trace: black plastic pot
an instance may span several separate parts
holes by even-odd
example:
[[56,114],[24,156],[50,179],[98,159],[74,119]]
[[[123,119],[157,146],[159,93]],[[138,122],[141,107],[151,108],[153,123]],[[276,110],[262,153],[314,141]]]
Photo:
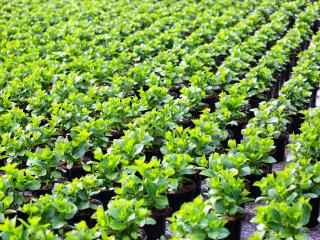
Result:
[[232,131],[227,129],[228,133],[228,137],[224,140],[220,142],[221,146],[225,149],[229,148],[228,147],[228,142],[229,140],[235,138],[233,137],[233,133]]
[[45,125],[49,123],[48,118],[43,118],[40,123],[40,127]]
[[114,190],[108,189],[104,189],[99,192],[99,193],[92,196],[92,199],[97,200],[102,203],[103,207],[106,208],[109,202],[115,195],[115,194]]
[[82,210],[78,211],[72,219],[68,220],[68,224],[73,225],[80,222],[81,220],[85,221],[90,228],[94,227],[96,223],[96,220],[91,218],[91,217],[95,211],[92,209],[84,209],[86,210]]
[[171,93],[180,95],[180,91],[182,87],[180,86],[176,87],[173,87],[169,89],[169,94],[171,94]]
[[93,150],[90,150],[86,152],[84,156],[85,161],[84,159],[85,163],[86,162],[90,161],[94,159],[94,155]]
[[320,24],[320,20],[318,19],[317,19],[314,24],[312,28],[314,34],[316,34],[319,29]]
[[192,116],[192,117],[197,119],[201,115],[203,110],[206,108],[210,108],[208,104],[202,104],[204,105],[195,108],[191,108],[190,107],[189,112]]
[[316,89],[313,89],[310,101],[310,106],[311,108],[315,108],[316,107],[316,103],[317,95],[318,88],[314,88]]
[[170,211],[168,207],[167,209],[161,210],[157,210],[153,211],[152,216],[152,217],[156,222],[157,223],[153,225],[149,225],[149,224],[144,226],[143,229],[145,232],[148,240],[155,240],[159,238],[163,235],[165,235],[166,225],[166,218],[169,214]]
[[305,226],[309,228],[311,227],[314,227],[319,223],[318,220],[320,208],[320,199],[319,197],[317,198],[311,198],[309,202],[312,208],[310,216],[309,223]]
[[184,176],[188,179],[189,179],[196,184],[195,192],[194,193],[194,197],[198,196],[199,194],[200,196],[201,190],[201,186],[203,178],[203,176],[201,176],[199,171],[194,174],[190,175],[188,175]]
[[217,66],[221,65],[222,62],[226,59],[227,55],[228,54],[219,54],[221,55],[214,56],[215,63]]
[[19,219],[19,218],[25,221],[26,222],[27,222],[29,215],[26,213],[24,213],[20,211],[15,211],[17,212],[7,213],[6,212],[5,217],[11,219],[15,217]]
[[194,199],[194,195],[196,190],[196,184],[193,182],[186,182],[183,187],[184,188],[180,190],[175,193],[169,194],[167,195],[169,203],[170,209],[171,207],[172,212],[178,211],[183,203],[192,201]]
[[185,120],[181,120],[177,121],[177,124],[183,127],[184,129],[189,128],[193,128],[195,125],[192,121],[191,119],[187,119]]
[[274,98],[278,98],[279,96],[279,91],[284,82],[286,78],[286,72],[285,70],[281,70],[276,72],[273,77],[275,80],[274,84],[271,89],[270,87],[272,97]]
[[289,133],[284,131],[283,131],[277,139],[274,139],[275,151],[273,155],[271,156],[275,158],[277,162],[283,162],[285,159],[285,154],[286,144],[288,143],[289,139]]
[[41,195],[52,194],[53,186],[43,186],[45,187],[41,187],[40,189],[30,191],[33,197],[34,196],[35,198],[39,198]]
[[260,102],[265,101],[266,101],[270,100],[272,95],[271,95],[270,91],[265,92],[258,95],[260,96],[254,96],[250,98],[249,103],[250,104],[252,109],[260,107],[259,106]]
[[62,131],[64,130],[57,129],[57,136],[61,136],[65,138],[68,137],[69,137],[68,132],[66,131]]
[[113,140],[121,138],[123,135],[124,137],[124,132],[120,130],[113,130],[110,132],[111,136],[109,138],[110,141],[114,141]]
[[228,220],[227,224],[225,226],[229,231],[230,232],[229,236],[224,239],[227,240],[240,240],[241,238],[241,225],[243,218],[244,220],[244,215],[237,215],[233,217],[229,217]]
[[0,167],[2,167],[6,165],[6,163],[4,159],[3,159],[1,160],[0,161]]
[[86,175],[88,173],[83,169],[82,165],[75,165],[70,169],[65,169],[64,177],[69,181],[71,181],[76,178],[80,178]]
[[304,121],[304,115],[300,113],[295,114],[297,115],[293,115],[289,116],[289,120],[290,124],[289,123],[289,128],[288,132],[290,133],[294,133],[297,134],[301,133],[300,129],[301,125]]
[[142,153],[143,152],[145,156],[145,161],[148,162],[150,161],[153,156],[155,156],[159,159],[162,159],[163,157],[163,155],[160,150],[160,147],[157,147],[149,149],[147,148],[148,149],[143,149]]
[[237,143],[240,143],[243,138],[243,136],[241,132],[243,128],[247,125],[248,121],[248,118],[242,118],[237,121],[238,125],[230,125],[225,129],[232,131],[233,134],[232,135],[233,139],[235,139]]
[[260,181],[263,177],[266,177],[268,173],[270,173],[272,169],[272,165],[271,164],[269,165],[265,165],[265,169],[264,169],[262,174],[260,175],[253,174],[245,177],[247,181],[247,190],[251,193],[247,196],[251,198],[256,198],[260,196],[261,196],[261,191],[259,187],[253,185],[256,181]]
[[179,97],[179,93],[174,92],[170,92],[169,90],[168,94],[170,95],[175,99],[177,99]]
[[214,92],[208,96],[207,96],[201,101],[204,103],[208,105],[211,110],[211,111],[215,111],[215,103],[219,101],[219,92]]

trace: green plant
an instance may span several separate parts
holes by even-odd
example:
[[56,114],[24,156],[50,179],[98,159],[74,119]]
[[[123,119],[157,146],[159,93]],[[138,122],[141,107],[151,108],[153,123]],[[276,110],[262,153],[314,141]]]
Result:
[[168,205],[168,200],[166,194],[168,191],[170,184],[174,179],[167,177],[160,167],[160,161],[154,158],[148,163],[144,163],[145,159],[142,158],[135,161],[135,164],[128,166],[127,170],[124,170],[120,179],[121,187],[115,188],[115,191],[118,195],[118,197],[129,199],[135,199],[139,200],[144,199],[143,206],[152,209],[165,209]]
[[23,240],[33,239],[42,240],[57,240],[59,239],[57,235],[52,231],[48,229],[49,225],[50,224],[41,224],[40,222],[41,218],[39,217],[30,217],[27,222],[24,221],[20,219],[20,220],[22,224],[17,225],[17,219],[15,218],[11,218],[13,219],[6,218],[3,224],[0,224],[0,235],[1,239],[6,240],[18,239]]
[[140,98],[140,103],[142,106],[146,106],[147,109],[154,109],[152,108],[160,109],[162,106],[162,104],[166,103],[170,97],[170,96],[168,93],[168,89],[164,87],[151,86],[147,91],[143,91],[141,88],[140,91],[139,91],[141,99]]
[[79,223],[75,224],[74,229],[66,233],[66,237],[63,239],[68,240],[87,240],[98,239],[100,234],[98,232],[96,227],[92,228],[89,228],[86,223],[85,221],[80,221]]
[[293,135],[292,142],[289,147],[292,151],[292,156],[297,160],[303,158],[311,159],[315,162],[320,156],[318,149],[320,148],[320,131],[319,127],[320,121],[320,111],[315,109],[312,109],[304,111],[305,120],[300,129],[301,133],[298,135]]
[[182,93],[181,99],[181,103],[185,104],[187,107],[192,108],[200,107],[204,104],[200,101],[205,97],[205,92],[200,88],[196,86],[193,85],[187,88],[183,88],[179,91]]
[[10,213],[15,213],[15,211],[11,209],[9,208],[11,208],[14,201],[14,199],[13,194],[5,194],[5,193],[1,191],[0,194],[0,223],[3,223],[5,219],[5,214]]
[[[253,110],[254,114],[254,118],[250,119],[248,125],[249,129],[252,125],[253,126],[261,131],[258,132],[260,137],[271,137],[276,139],[280,136],[281,132],[286,130],[288,122],[287,118],[292,108],[291,104],[283,98],[278,98],[280,99],[260,103],[259,108]],[[246,134],[246,131],[243,133]]]
[[220,129],[216,123],[212,122],[202,122],[201,120],[195,121],[196,127],[192,128],[183,129],[182,127],[177,127],[172,131],[168,131],[165,135],[165,145],[161,148],[161,152],[165,154],[170,153],[178,153],[183,152],[195,157],[200,156],[211,153],[218,149],[220,145],[220,141],[226,138],[227,132]]
[[200,195],[192,202],[186,203],[181,206],[180,210],[174,213],[172,217],[167,219],[172,223],[168,226],[172,234],[172,239],[176,240],[181,239],[203,240],[208,239],[224,239],[229,235],[229,231],[224,227],[227,222],[226,220],[216,213],[214,208],[209,201],[204,201]]
[[115,98],[109,98],[108,101],[104,102],[101,104],[96,104],[96,110],[101,112],[101,117],[107,124],[111,129],[120,130],[127,127],[127,124],[133,120],[141,111],[145,109],[140,103],[137,97],[133,97],[123,98],[113,97]]
[[63,227],[67,222],[69,220],[76,214],[77,210],[77,206],[70,202],[64,196],[58,195],[46,195],[41,196],[37,199],[30,203],[24,204],[21,210],[23,213],[27,213],[31,217],[40,217],[39,224],[49,224],[48,229],[59,229]]
[[94,175],[98,175],[103,181],[103,185],[107,187],[111,186],[113,181],[115,181],[119,178],[120,174],[121,164],[121,159],[122,155],[120,154],[104,154],[101,149],[102,148],[96,148],[94,152],[94,158],[99,161],[89,161],[87,167],[86,165],[86,169],[92,173]]
[[188,181],[188,179],[186,175],[190,175],[195,173],[196,167],[194,164],[196,160],[194,158],[187,154],[166,154],[168,155],[164,155],[161,164],[162,171],[166,177],[172,179],[170,182],[169,192],[173,192],[177,190],[182,188],[184,182]]
[[121,163],[125,165],[127,165],[131,163],[136,159],[140,157],[144,148],[148,148],[152,146],[154,139],[154,137],[147,131],[150,130],[146,127],[141,127],[143,128],[137,128],[133,130],[130,130],[126,131],[124,136],[119,139],[114,141],[113,145],[111,147],[112,150],[110,154],[113,155],[117,155],[121,156]]
[[239,158],[239,155],[243,155],[247,159],[246,164],[249,168],[247,173],[248,175],[253,174],[259,175],[262,174],[266,167],[269,167],[266,165],[277,161],[272,157],[270,155],[271,151],[275,148],[274,145],[273,140],[268,138],[262,138],[257,135],[251,135],[245,139],[241,141],[238,145],[235,140],[229,140],[228,144],[230,148],[229,155],[235,155]]
[[34,152],[28,152],[27,155],[29,158],[27,162],[28,167],[30,172],[39,179],[45,184],[52,184],[54,183],[56,179],[58,179],[62,178],[62,172],[57,168],[59,167],[61,163],[62,157],[57,151],[53,150],[52,150],[48,147],[44,147],[46,148],[39,148]]
[[262,197],[258,198],[268,202],[274,200],[279,202],[284,201],[291,203],[301,196],[301,189],[298,185],[299,183],[297,177],[296,179],[296,174],[295,165],[291,165],[286,167],[283,171],[278,171],[276,176],[269,174],[264,178],[260,181],[256,182],[254,185],[259,187],[262,192]]
[[79,210],[90,208],[95,208],[95,204],[90,202],[90,197],[95,194],[99,192],[102,186],[103,181],[95,176],[91,175],[87,175],[79,179],[77,177],[70,182],[66,182],[59,184],[55,184],[53,191],[53,195],[58,195],[62,196],[72,203],[76,205]]
[[273,200],[278,201],[285,201],[288,203],[292,203],[297,201],[301,196],[315,198],[319,197],[320,191],[319,185],[320,179],[319,171],[320,167],[319,162],[313,165],[310,160],[305,159],[301,159],[300,163],[294,163],[289,165],[282,171],[278,171],[276,177],[272,174],[268,174],[268,176],[259,181],[254,184],[260,188],[262,192],[262,197],[258,198],[263,200],[269,202]]
[[89,144],[92,144],[93,147],[101,147],[105,148],[107,147],[109,142],[110,142],[109,138],[111,135],[112,128],[108,123],[107,121],[101,118],[97,118],[99,119],[90,119],[89,122],[83,122],[79,125],[82,129],[86,129],[89,133],[90,135],[89,140]]
[[306,230],[303,226],[307,224],[309,220],[311,209],[311,207],[309,203],[309,199],[300,198],[296,203],[292,204],[285,202],[278,202],[274,200],[265,206],[259,206],[256,208],[257,214],[252,220],[252,222],[258,223],[258,229],[253,236],[248,239],[252,240],[273,239],[288,239],[307,240]]
[[238,171],[235,169],[228,170],[221,170],[214,176],[206,180],[209,190],[208,194],[210,198],[209,199],[215,212],[222,215],[227,216],[234,216],[238,214],[244,214],[245,212],[243,204],[251,200],[247,197],[249,193],[245,188],[244,180],[238,177],[237,178]]
[[4,175],[1,176],[0,181],[0,189],[1,195],[6,196],[12,196],[15,205],[20,205],[27,201],[26,197],[24,195],[24,191],[36,190],[40,188],[40,181],[33,175],[31,173],[28,169],[18,169],[16,163],[11,164],[7,164],[6,166],[0,168],[1,171],[4,171]]
[[[165,107],[166,105],[160,110],[153,109],[145,114],[139,118],[136,118],[134,122],[131,124],[129,124],[129,130],[134,131],[138,128],[138,129],[143,128],[149,130],[147,130],[151,137],[155,138],[154,139],[151,146],[156,146],[154,147],[160,146],[163,140],[163,137],[167,131],[174,129],[174,128],[178,125],[174,122],[179,119],[175,119],[176,117],[176,112],[172,110],[175,108],[173,106],[169,108]],[[173,103],[169,103],[167,104],[171,104]]]
[[[236,93],[230,92],[230,94],[225,93],[227,92],[221,92],[219,96],[219,102],[216,103],[216,111],[217,117],[220,121],[223,120],[224,124],[231,125],[237,125],[237,120],[238,120],[243,117],[245,117],[245,113],[242,111],[244,107],[248,104],[248,100],[246,100],[247,95]],[[225,125],[223,125],[219,127],[223,127]],[[227,115],[225,114],[228,113]]]
[[235,169],[238,171],[238,175],[242,177],[247,175],[250,173],[250,169],[247,163],[248,161],[244,154],[237,154],[239,153],[233,154],[234,153],[224,154],[215,153],[210,155],[208,161],[208,165],[205,169],[201,171],[201,175],[207,176],[208,177],[212,177],[216,176],[216,174],[222,170],[228,170]]
[[112,236],[116,239],[125,239],[123,240],[137,239],[141,236],[142,232],[139,228],[144,226],[146,224],[155,224],[155,220],[149,217],[151,213],[148,209],[143,207],[144,205],[144,199],[138,200],[133,199],[129,200],[119,198],[121,199],[116,199],[109,202],[108,207],[106,211],[100,206],[97,210],[93,217],[97,220],[96,226],[99,231],[101,235],[102,239],[109,239],[108,237]]

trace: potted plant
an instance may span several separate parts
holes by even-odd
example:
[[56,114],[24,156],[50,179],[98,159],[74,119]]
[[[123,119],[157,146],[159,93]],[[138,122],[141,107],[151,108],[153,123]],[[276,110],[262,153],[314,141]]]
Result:
[[298,185],[297,178],[295,177],[296,173],[295,166],[296,165],[292,164],[286,167],[283,171],[278,171],[276,176],[273,174],[269,174],[265,177],[259,181],[255,182],[254,185],[260,188],[262,193],[260,197],[256,200],[263,200],[267,202],[274,200],[279,202],[282,201],[286,201],[291,204],[297,197],[301,196],[301,189]]
[[0,170],[4,173],[0,179],[0,191],[4,198],[7,196],[11,196],[15,205],[19,206],[28,201],[25,195],[26,191],[34,191],[40,188],[40,181],[27,169],[17,169],[17,163],[12,163],[0,168]]
[[122,162],[121,162],[123,154],[113,153],[103,153],[101,148],[96,148],[94,151],[94,159],[98,161],[93,160],[88,162],[86,167],[87,171],[91,173],[94,176],[103,182],[99,185],[101,189],[95,193],[93,193],[92,198],[101,202],[104,207],[106,207],[109,201],[115,194],[113,189],[114,187],[114,183],[119,180],[121,173]]
[[319,160],[320,155],[318,150],[319,148],[320,135],[319,124],[320,123],[319,119],[320,111],[313,109],[312,110],[306,111],[304,113],[306,119],[305,120],[301,127],[302,132],[298,135],[293,135],[292,142],[289,147],[292,152],[292,156],[297,159],[302,158],[306,158],[311,159],[315,161]]
[[77,211],[78,210],[76,205],[68,201],[64,196],[58,195],[51,195],[45,194],[47,195],[42,195],[37,199],[33,199],[33,201],[22,206],[21,211],[29,215],[29,217],[40,217],[39,224],[49,224],[47,229],[60,229],[67,224],[67,221],[73,218]]
[[168,197],[169,205],[173,213],[174,212],[179,210],[181,205],[185,202],[192,201],[196,194],[196,190],[197,184],[191,179],[187,177],[196,173],[195,169],[195,165],[192,165],[195,161],[190,155],[186,154],[169,154],[164,156],[162,163],[161,161],[161,166],[162,170],[167,177],[171,179],[167,197]]
[[27,152],[28,159],[27,164],[29,170],[35,177],[41,181],[42,185],[39,189],[33,192],[37,197],[40,195],[47,193],[51,193],[54,183],[58,181],[64,181],[63,173],[61,169],[59,169],[62,157],[55,149],[51,150],[48,146],[44,148],[39,148],[34,152]]
[[248,117],[246,117],[246,113],[249,111],[250,107],[246,99],[246,95],[235,92],[231,92],[228,94],[225,92],[221,92],[219,96],[220,101],[216,103],[216,118],[221,128],[227,127],[227,129],[233,132],[234,139],[239,143],[242,138],[241,130],[244,128],[248,121]]
[[147,110],[148,109],[154,109],[152,108],[160,109],[164,103],[168,101],[168,98],[170,98],[169,90],[166,88],[164,87],[152,86],[146,91],[142,90],[142,88],[139,92],[140,98],[140,105],[145,106]]
[[309,203],[309,199],[305,199],[301,197],[296,203],[291,204],[284,201],[278,202],[274,200],[267,205],[263,206],[259,206],[256,208],[257,214],[251,221],[259,224],[258,229],[253,236],[248,239],[252,240],[275,239],[296,239],[307,240],[306,230],[304,227],[308,222],[310,217],[311,207]]
[[220,215],[216,213],[214,208],[208,200],[204,201],[202,196],[198,196],[193,202],[189,202],[182,205],[180,210],[174,213],[172,217],[167,219],[172,223],[169,225],[169,229],[172,234],[172,240],[187,239],[197,239],[201,240],[212,239],[225,239],[229,234],[229,230],[225,227],[227,220]]
[[145,109],[144,105],[142,105],[137,97],[130,97],[124,98],[112,97],[107,99],[109,100],[95,105],[97,111],[101,112],[99,117],[104,120],[107,124],[110,130],[112,128],[111,135],[111,139],[117,139],[122,135],[124,130],[128,128],[128,123],[133,122],[134,118],[140,115]]
[[[112,139],[112,129],[110,125],[109,126],[108,121],[101,118],[93,119],[90,118],[88,122],[83,122],[79,124],[80,125],[74,128],[76,128],[80,126],[81,129],[85,129],[90,134],[89,139],[89,144],[94,148],[101,147],[105,148],[108,147]],[[84,157],[92,155],[92,153],[91,149],[88,149],[88,151]],[[91,158],[90,156],[89,159]]]
[[297,180],[302,189],[302,192],[305,197],[309,197],[311,198],[309,202],[312,208],[310,216],[309,223],[305,226],[309,227],[313,227],[317,225],[318,223],[319,214],[320,208],[320,184],[319,186],[320,180],[320,162],[316,162],[314,165],[310,159],[300,158],[298,159],[299,163],[299,171],[297,171],[298,176],[298,180]]
[[278,100],[275,100],[261,103],[258,109],[253,110],[255,116],[250,121],[248,125],[249,127],[252,126],[257,127],[264,130],[258,132],[260,137],[271,137],[274,141],[275,147],[275,151],[272,156],[279,162],[284,161],[285,157],[285,148],[289,137],[289,133],[285,131],[287,129],[288,123],[287,117],[289,112],[292,107],[291,107],[290,103],[282,98]]
[[271,170],[271,164],[277,161],[270,155],[274,149],[273,140],[266,138],[262,138],[257,135],[253,134],[242,140],[240,144],[236,144],[235,140],[230,140],[229,143],[230,150],[229,152],[230,162],[236,161],[235,165],[239,165],[237,163],[241,155],[246,158],[246,162],[244,162],[244,165],[240,166],[243,171],[246,166],[246,172],[242,171],[241,175],[244,176],[248,184],[248,189],[250,192],[250,197],[256,198],[261,194],[260,189],[252,184],[268,174]]
[[208,106],[202,102],[202,100],[205,96],[205,92],[201,88],[194,84],[192,84],[186,88],[182,88],[180,91],[182,95],[181,96],[179,100],[180,100],[182,104],[185,104],[189,109],[189,111],[193,118],[198,118],[203,110]]
[[102,239],[110,239],[107,237],[113,237],[115,239],[146,239],[146,237],[141,229],[141,228],[147,224],[155,224],[155,220],[150,217],[151,213],[148,209],[144,207],[144,203],[143,199],[139,200],[132,199],[130,200],[119,198],[109,202],[107,210],[105,211],[102,206],[98,207],[98,208],[93,217],[97,220],[96,227]]
[[21,224],[17,224],[17,219],[15,218],[11,218],[13,219],[6,218],[3,224],[0,224],[0,235],[1,239],[5,240],[18,239],[32,239],[59,240],[59,238],[54,232],[49,229],[48,228],[50,224],[41,224],[40,222],[41,218],[36,216],[34,217],[30,217],[27,222],[26,222],[21,219],[18,220],[22,223]]
[[94,201],[94,195],[100,192],[100,189],[102,186],[103,181],[95,176],[91,175],[87,175],[79,179],[77,177],[70,182],[66,182],[59,184],[55,184],[53,191],[53,195],[57,195],[62,196],[66,199],[71,203],[75,204],[77,206],[78,210],[77,214],[68,222],[70,223],[76,223],[82,220],[85,220],[89,226],[94,226],[90,218],[98,204],[102,204],[100,202]]
[[68,141],[68,139],[58,138],[55,144],[55,150],[59,151],[63,158],[63,161],[61,167],[65,171],[65,175],[68,180],[72,180],[74,178],[84,176],[86,173],[83,168],[84,162],[84,157],[86,153],[90,147],[90,133],[85,129],[80,126],[72,128],[70,135],[71,141]]
[[311,164],[311,161],[306,159],[300,159],[299,163],[290,164],[282,171],[278,171],[276,176],[270,174],[265,178],[255,183],[262,191],[262,196],[256,200],[263,200],[267,202],[274,200],[280,202],[286,201],[288,204],[295,203],[302,196],[306,198],[311,198],[309,202],[312,208],[310,215],[310,219],[307,225],[309,227],[315,226],[318,222],[317,221],[319,214],[320,205],[319,197],[320,193],[319,182],[319,174],[320,164],[316,163],[315,165]]
[[148,239],[156,239],[165,234],[165,218],[168,213],[168,208],[169,204],[167,194],[170,184],[173,179],[167,177],[161,169],[160,160],[153,158],[150,162],[146,163],[144,157],[135,161],[135,164],[127,167],[123,172],[119,182],[122,186],[114,188],[118,198],[133,199],[139,200],[144,199],[143,206],[151,210],[152,214],[152,218],[156,221],[156,225],[147,225],[143,228],[147,235]]
[[[85,221],[81,221],[73,226],[75,228],[70,231],[66,232],[64,240],[80,240],[78,239],[85,240],[89,240],[98,239],[100,234],[99,233],[97,230],[97,227],[89,228],[86,223]],[[110,240],[112,239],[110,236]]]
[[238,177],[238,171],[235,169],[230,169],[226,170],[221,170],[212,177],[207,179],[206,182],[208,186],[209,191],[208,193],[209,199],[215,212],[224,216],[227,220],[226,228],[231,232],[227,239],[240,239],[241,227],[241,222],[245,215],[245,209],[243,208],[243,204],[251,200],[251,199],[247,197],[249,193],[245,188],[244,180]]
[[184,129],[181,127],[177,127],[172,131],[168,131],[165,135],[165,142],[161,150],[162,154],[173,153],[186,153],[194,157],[198,157],[204,155],[208,155],[216,151],[220,151],[221,146],[220,141],[224,140],[227,136],[227,132],[219,128],[217,123],[207,121],[195,121],[195,128],[190,128]]

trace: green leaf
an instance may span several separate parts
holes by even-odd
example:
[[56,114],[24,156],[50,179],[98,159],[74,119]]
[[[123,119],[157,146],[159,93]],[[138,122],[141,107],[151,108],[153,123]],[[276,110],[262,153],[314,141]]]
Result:
[[58,179],[62,178],[62,176],[61,172],[57,171],[52,171],[51,174],[52,177],[56,179]]
[[73,158],[78,159],[82,159],[84,155],[88,150],[90,146],[88,143],[88,142],[85,141],[83,142],[79,145],[77,147],[73,148],[72,153]]
[[35,181],[30,182],[28,187],[30,191],[31,190],[36,190],[40,188],[41,186],[40,182],[35,180]]
[[212,239],[221,239],[225,238],[229,235],[229,231],[225,228],[216,228],[213,230],[208,231],[208,236]]
[[114,220],[110,222],[110,226],[113,230],[117,230],[118,231],[126,229],[126,225],[123,223],[119,221]]
[[169,203],[167,197],[165,196],[157,196],[156,199],[156,204],[158,208],[162,209],[166,207],[166,205],[167,207]]
[[59,229],[63,227],[66,223],[66,222],[56,217],[54,217],[51,219],[52,227],[55,229]]

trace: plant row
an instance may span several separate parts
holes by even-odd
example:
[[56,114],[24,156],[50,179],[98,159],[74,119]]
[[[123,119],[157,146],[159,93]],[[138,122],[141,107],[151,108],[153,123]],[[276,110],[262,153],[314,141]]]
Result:
[[[297,239],[308,239],[305,234],[305,224],[309,227],[316,225],[319,212],[319,168],[317,160],[319,156],[319,133],[317,125],[319,118],[319,110],[312,109],[304,111],[305,121],[302,125],[300,135],[294,135],[292,143],[289,147],[292,151],[292,158],[295,162],[290,164],[282,171],[266,175],[270,171],[271,163],[277,161],[272,157],[273,143],[273,139],[287,129],[290,115],[296,114],[300,106],[311,100],[311,90],[306,86],[309,91],[297,104],[296,100],[291,104],[290,100],[285,100],[287,89],[283,88],[279,99],[261,103],[258,109],[254,111],[254,116],[243,131],[245,138],[237,145],[234,140],[229,141],[229,150],[227,154],[214,154],[209,157],[209,168],[201,173],[211,178],[206,180],[209,190],[209,200],[203,201],[199,207],[199,200],[183,205],[171,220],[173,224],[170,228],[177,239],[189,236],[193,233],[207,233],[202,239],[213,238],[209,234],[220,226],[228,226],[224,219],[220,220],[220,225],[201,225],[202,215],[208,213],[204,210],[200,212],[192,212],[189,216],[189,209],[203,209],[211,203],[211,211],[218,221],[220,211],[231,205],[231,210],[237,210],[239,214],[243,214],[241,207],[247,196],[258,197],[255,201],[264,200],[268,205],[256,207],[257,215],[252,221],[259,224],[257,232],[249,239],[286,239],[290,238]],[[319,47],[319,33],[313,39],[308,50],[303,52],[299,56],[298,66],[294,68],[291,79],[286,83],[292,85],[300,81],[305,81],[313,85],[318,82],[319,64],[319,56],[317,52]],[[247,161],[251,161],[258,171],[251,172],[252,167],[246,165]],[[222,214],[230,215],[230,211]],[[193,224],[196,218],[198,224]],[[239,187],[235,182],[241,183]]]

